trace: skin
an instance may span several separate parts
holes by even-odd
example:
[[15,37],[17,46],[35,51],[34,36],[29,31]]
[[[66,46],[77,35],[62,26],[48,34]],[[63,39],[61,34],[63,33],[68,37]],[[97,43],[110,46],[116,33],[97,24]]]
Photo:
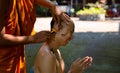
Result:
[[[41,31],[35,34],[36,35],[23,36],[19,36],[8,34],[5,33],[5,27],[9,24],[4,24],[4,20],[6,20],[6,16],[5,18],[6,13],[10,12],[8,11],[10,7],[10,1],[14,1],[12,0],[0,0],[0,49],[3,50],[5,50],[2,48],[10,47],[11,51],[12,49],[11,47],[24,45],[28,44],[37,43],[41,43],[46,41],[50,39],[51,38],[47,36],[51,36],[51,32],[49,31]],[[58,7],[54,5],[50,2],[47,1],[49,0],[35,0],[35,3],[41,5],[50,9],[52,13],[52,14],[55,21],[59,20],[55,17],[60,17],[60,18],[65,20],[66,22],[67,24],[67,22],[69,19],[69,18],[66,14],[62,13],[62,12]],[[22,65],[21,66],[20,68],[27,68],[26,67],[22,67]],[[5,70],[6,69],[5,67],[4,71],[6,71],[9,69]],[[19,55],[19,53],[17,54],[14,56]],[[17,67],[16,67],[17,72],[18,71],[20,71],[18,70],[17,69]],[[9,56],[7,53],[7,57],[9,57]],[[13,61],[10,62],[14,63]],[[14,68],[12,67],[11,67],[12,69]],[[21,70],[22,72],[23,70],[21,69]],[[26,64],[24,63],[23,63],[22,64]],[[12,63],[11,66],[13,65]],[[0,55],[2,55],[1,53]],[[17,59],[19,59],[18,57]],[[17,63],[16,65],[18,65]]]
[[[51,38],[51,40],[47,42],[45,42],[38,52],[35,60],[34,67],[34,73],[66,73],[64,72],[65,70],[65,66],[64,61],[62,57],[58,48],[62,46],[66,46],[68,43],[73,37],[73,32],[71,32],[70,27],[66,27],[56,32],[55,37]],[[87,57],[89,56],[85,57],[82,59],[79,58],[77,59],[71,64],[70,69],[68,72],[69,73],[82,73],[83,70],[91,65],[92,61],[92,57]],[[51,50],[52,48],[52,52]]]
[[[8,46],[6,47],[17,45],[22,45],[34,43],[40,43],[48,40],[50,37],[47,36],[50,36],[50,32],[48,31],[41,31],[32,36],[16,36],[9,34],[5,34],[5,26],[7,25],[1,23],[4,23],[2,21],[4,20],[4,16],[3,16],[5,12],[6,14],[7,9],[7,7],[5,6],[6,7],[5,9],[4,6],[5,5],[6,5],[5,3],[7,2],[5,1],[10,1],[8,0],[4,1],[6,0],[0,0],[0,11],[2,11],[1,13],[0,20],[0,47],[4,47]],[[59,20],[55,17],[60,17],[62,19],[67,23],[70,18],[65,14],[63,13],[62,15],[62,11],[56,6],[51,2],[47,0],[35,0],[36,5],[37,4],[48,8],[51,9],[54,20],[58,21],[56,20]],[[7,3],[8,9],[9,8],[9,4],[8,5]],[[3,12],[3,8],[4,8],[4,10]]]
[[[51,38],[47,36],[49,36],[52,34],[48,31],[41,31],[32,36],[17,36],[9,34],[5,34],[5,26],[7,26],[7,24],[3,24],[4,16],[7,11],[9,7],[9,4],[5,4],[11,0],[0,0],[0,11],[2,11],[0,15],[0,48],[4,47],[8,46],[7,47],[19,45],[22,45],[34,43],[39,43],[47,41]],[[45,61],[48,61],[46,62],[42,64],[45,64],[45,63],[47,64],[42,66],[44,67],[43,68],[44,68],[43,71],[44,72],[46,73],[44,69],[46,69],[45,67],[49,67],[48,68],[48,71],[51,71],[49,72],[48,73],[55,73],[57,71],[59,71],[57,72],[63,73],[64,71],[64,64],[60,54],[59,51],[56,50],[55,52],[57,56],[58,57],[53,57],[53,53],[52,55],[50,50],[49,52],[49,50],[47,47],[46,50],[47,48],[48,50],[48,53],[46,53],[47,52],[47,50],[45,52],[45,54],[48,54],[46,55],[48,56],[43,56],[43,60],[45,57],[45,60],[43,62]],[[63,13],[59,8],[59,7],[56,6],[46,0],[35,0],[35,3],[43,6],[49,8],[52,12],[53,17],[54,19],[57,23],[59,22],[59,18],[61,18],[64,22],[65,20],[65,22],[67,25],[70,19],[69,16]],[[81,64],[82,63],[84,64],[82,64],[82,66],[86,66],[85,65],[90,63],[83,63],[83,62],[85,61],[83,61],[81,62],[81,59],[71,65],[69,72],[70,73],[78,73],[75,71],[81,70],[81,67],[80,68],[75,66],[79,64],[78,63],[79,61],[81,66]],[[55,48],[54,50],[58,48],[61,45],[57,44],[55,44],[57,45],[53,47]],[[58,58],[59,59],[57,63],[56,58]],[[55,66],[57,66],[57,69],[58,70],[56,70]],[[51,65],[52,63],[53,67],[51,67]],[[53,43],[47,45],[49,45],[49,46]],[[51,63],[47,63],[49,64],[46,63],[49,62]],[[46,66],[46,65],[48,65],[49,66]],[[45,46],[47,46],[46,44]],[[51,47],[52,47],[51,45],[50,49]],[[50,52],[50,55],[49,54]],[[53,69],[55,70],[52,70]],[[54,72],[51,72],[52,71]]]

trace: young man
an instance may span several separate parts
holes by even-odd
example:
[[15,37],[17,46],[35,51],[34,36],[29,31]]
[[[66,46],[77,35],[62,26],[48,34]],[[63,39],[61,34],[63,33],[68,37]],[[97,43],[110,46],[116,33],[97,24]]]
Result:
[[[34,73],[64,73],[65,65],[61,55],[59,49],[60,46],[64,46],[68,44],[67,43],[73,38],[74,27],[74,24],[72,20],[69,21],[67,25],[64,21],[61,20],[57,23],[53,23],[53,20],[52,23],[52,27],[51,25],[52,29],[51,34],[52,34],[51,38],[46,42],[45,42],[39,50],[36,57],[34,65]],[[90,66],[92,62],[92,57],[86,57],[82,59],[78,58],[76,61],[75,60],[72,64],[68,73],[82,73],[82,72],[85,68]],[[53,25],[54,24],[56,25]]]
[[51,2],[48,0],[0,0],[0,73],[26,73],[25,55],[24,53],[25,51],[24,46],[25,44],[36,43],[40,43],[48,40],[51,37],[47,37],[51,35],[50,32],[45,31],[41,31],[32,36],[30,35],[33,29],[36,18],[35,13],[35,7],[34,9],[35,4],[37,4],[48,8],[51,9],[52,14],[55,21],[59,20],[56,18],[59,17],[66,21],[66,24],[69,18],[66,14],[62,14],[61,10]]

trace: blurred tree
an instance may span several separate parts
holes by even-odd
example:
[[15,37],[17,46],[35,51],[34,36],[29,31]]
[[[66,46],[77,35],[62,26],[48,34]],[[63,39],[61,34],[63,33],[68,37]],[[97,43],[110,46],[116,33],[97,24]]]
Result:
[[36,15],[39,17],[40,15],[40,17],[51,16],[50,14],[51,14],[49,9],[41,6],[36,5],[35,7],[36,11]]

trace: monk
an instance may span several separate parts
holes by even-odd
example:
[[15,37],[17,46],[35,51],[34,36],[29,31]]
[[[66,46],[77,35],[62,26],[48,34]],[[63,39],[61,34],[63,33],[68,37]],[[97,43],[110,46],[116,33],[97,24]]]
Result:
[[0,0],[0,73],[26,73],[25,51],[24,46],[24,45],[34,43],[40,43],[49,40],[51,33],[48,31],[41,31],[33,35],[31,35],[31,33],[34,27],[33,27],[36,20],[35,9],[34,7],[36,3],[37,4],[48,8],[51,10],[54,20],[57,21],[57,17],[59,17],[66,21],[67,24],[67,22],[69,18],[70,17],[63,13],[62,12],[57,6],[56,6],[51,2],[48,0]]
[[[60,20],[59,23],[54,22],[56,23],[54,23],[52,20],[51,25],[52,25],[51,28],[51,32],[52,36],[51,37],[48,41],[44,42],[44,43],[40,49],[39,50],[36,56],[36,58],[34,64],[34,73],[65,73],[65,66],[64,61],[60,53],[59,48],[62,46],[66,46],[69,41],[73,38],[74,26],[74,24],[72,20],[69,21],[67,25],[64,21]],[[67,72],[70,73],[83,73],[83,70],[87,68],[91,65],[92,61],[92,57],[87,56],[82,59],[79,58],[72,63],[69,71]],[[58,23],[59,25],[60,28],[58,30]]]

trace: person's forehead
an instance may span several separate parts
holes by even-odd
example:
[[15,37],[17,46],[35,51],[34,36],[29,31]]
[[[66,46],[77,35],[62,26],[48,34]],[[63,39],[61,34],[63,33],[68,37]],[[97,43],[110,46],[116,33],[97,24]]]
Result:
[[73,32],[70,30],[72,29],[66,28],[63,29],[59,32],[70,33],[72,34]]

